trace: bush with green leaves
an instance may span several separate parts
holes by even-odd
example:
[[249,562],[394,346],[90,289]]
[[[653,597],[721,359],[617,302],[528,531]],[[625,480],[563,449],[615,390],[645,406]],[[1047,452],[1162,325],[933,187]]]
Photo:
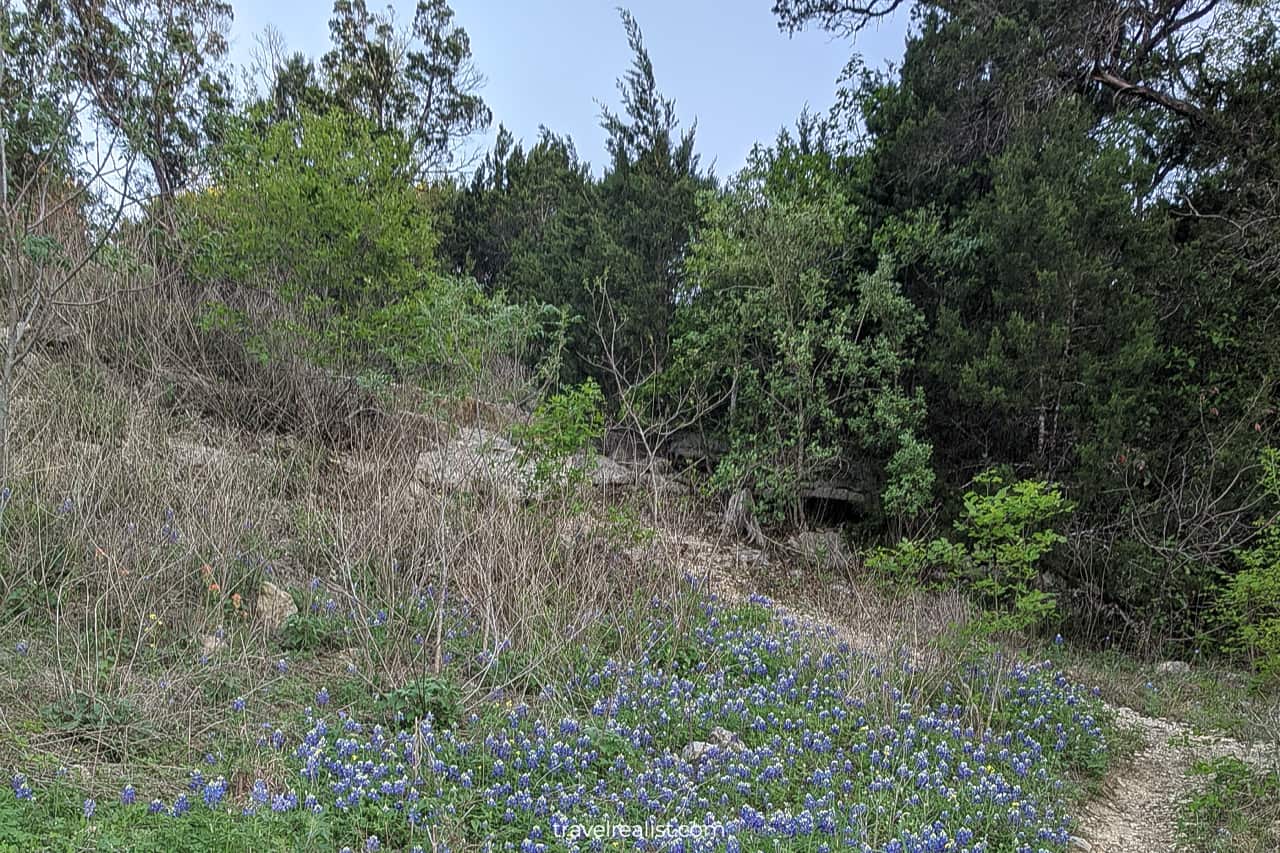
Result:
[[529,422],[515,429],[515,436],[521,445],[521,455],[524,461],[532,466],[535,481],[541,485],[562,484],[572,487],[584,479],[587,473],[575,462],[583,450],[601,437],[604,426],[604,396],[598,384],[591,378],[580,384],[550,395],[538,405]]
[[379,708],[388,724],[396,728],[416,729],[418,720],[430,719],[435,727],[448,730],[459,722],[460,693],[456,685],[444,676],[428,674],[412,680],[382,695],[379,702]]
[[244,119],[221,146],[214,186],[186,200],[194,214],[190,226],[197,251],[194,270],[202,279],[269,287],[287,299],[318,311],[387,305],[413,291],[432,264],[437,239],[426,197],[413,184],[411,148],[397,133],[379,133],[357,116],[335,110],[320,114],[303,114],[299,120],[275,122],[264,129],[251,119]]
[[[1258,522],[1258,533],[1251,546],[1236,552],[1243,568],[1230,578],[1222,592],[1219,604],[1219,611],[1230,632],[1227,649],[1245,655],[1263,677],[1280,678],[1280,515],[1274,514]],[[1274,506],[1280,507],[1280,449],[1266,448],[1261,457],[1263,489]]]
[[1050,524],[1074,510],[1056,485],[1031,479],[1008,483],[994,470],[978,475],[963,500],[963,512],[954,526],[963,539],[959,542],[940,537],[932,540],[906,539],[892,546],[872,550],[865,563],[874,572],[898,586],[934,588],[949,582],[964,584],[984,610],[976,628],[982,633],[1023,630],[1043,623],[1056,609],[1054,597],[1036,585],[1039,561],[1066,538]]
[[555,336],[565,322],[561,311],[550,306],[527,306],[508,302],[502,294],[487,295],[473,278],[428,275],[420,286],[393,302],[360,316],[353,324],[353,335],[366,343],[376,361],[397,374],[411,376],[442,393],[458,389],[474,390],[487,375],[495,358],[503,355],[523,364],[536,363],[545,372],[553,372],[559,353]]
[[1074,510],[1056,485],[1034,480],[1022,480],[1009,484],[996,472],[988,471],[975,478],[973,484],[979,490],[969,490],[964,497],[964,512],[954,526],[968,541],[967,573],[973,589],[990,614],[995,628],[1015,630],[1037,625],[1055,611],[1054,596],[1036,587],[1039,560],[1066,538],[1049,524]]
[[496,354],[521,359],[547,329],[557,327],[557,313],[547,308],[525,308],[484,292],[473,279],[444,275],[438,271],[434,204],[430,192],[415,183],[411,147],[397,132],[378,131],[357,116],[334,110],[259,126],[251,116],[222,145],[215,186],[186,200],[188,237],[197,248],[191,271],[198,280],[266,288],[293,310],[261,330],[252,319],[216,301],[209,304],[203,319],[209,329],[237,332],[258,362],[271,360],[270,341],[285,339],[293,349],[322,364],[339,364],[419,379],[434,386],[474,388]]
[[937,589],[954,580],[956,572],[964,566],[967,555],[964,545],[944,538],[929,539],[907,538],[891,546],[875,548],[866,556],[865,565],[879,578],[898,588],[913,589]]

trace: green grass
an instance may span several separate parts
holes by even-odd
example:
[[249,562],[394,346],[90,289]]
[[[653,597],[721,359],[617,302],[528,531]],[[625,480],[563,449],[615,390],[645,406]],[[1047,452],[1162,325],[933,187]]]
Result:
[[1049,647],[1049,657],[1080,680],[1098,686],[1104,699],[1113,704],[1127,707],[1149,716],[1174,720],[1187,724],[1198,734],[1222,734],[1244,741],[1269,741],[1280,737],[1280,690],[1261,684],[1218,660],[1196,660],[1189,673],[1159,673],[1154,666],[1112,650],[1096,652],[1069,647]]
[[1181,839],[1191,850],[1206,853],[1270,853],[1280,849],[1280,771],[1263,772],[1234,757],[1223,757],[1212,761],[1198,762],[1191,771],[1198,779],[1198,790],[1181,805],[1178,828]]

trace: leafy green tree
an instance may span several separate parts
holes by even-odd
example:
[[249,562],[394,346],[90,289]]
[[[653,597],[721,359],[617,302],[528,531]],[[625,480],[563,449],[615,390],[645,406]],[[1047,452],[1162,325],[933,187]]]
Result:
[[419,0],[409,28],[399,27],[389,6],[387,13],[371,13],[363,0],[336,0],[330,25],[332,49],[320,59],[330,95],[339,106],[365,118],[378,132],[398,131],[412,143],[419,171],[448,166],[459,143],[490,124],[492,114],[478,93],[482,80],[472,64],[469,38],[465,30],[454,23],[454,15],[446,0]]
[[332,97],[324,88],[315,68],[315,64],[304,55],[299,53],[288,56],[279,67],[272,69],[266,112],[271,121],[300,121],[304,113],[322,113],[334,105]]
[[130,149],[148,160],[158,196],[166,203],[193,181],[204,154],[219,137],[230,107],[229,82],[222,63],[228,48],[227,36],[232,18],[231,4],[216,0],[70,0],[64,5],[40,4],[56,21],[66,40],[62,43],[78,80],[87,87],[100,118],[122,135]]
[[489,294],[503,294],[517,303],[544,304],[560,308],[566,318],[579,318],[569,329],[564,371],[571,382],[590,374],[590,336],[584,320],[592,312],[589,285],[605,266],[600,255],[609,241],[599,209],[598,189],[585,162],[579,159],[572,141],[545,131],[527,151],[505,128],[500,128],[493,149],[487,153],[469,182],[455,192],[449,204],[449,215],[443,226],[441,252],[444,264],[455,273],[474,275]]
[[897,258],[905,293],[921,310],[931,331],[918,363],[940,474],[952,492],[994,462],[1062,483],[1079,505],[1070,546],[1055,555],[1051,567],[1082,593],[1090,617],[1131,625],[1154,620],[1159,632],[1202,625],[1217,570],[1251,534],[1247,508],[1257,498],[1244,471],[1275,431],[1275,253],[1268,208],[1276,194],[1272,125],[1276,14],[1267,4],[1213,0],[1106,4],[875,0],[780,0],[774,5],[784,30],[813,24],[853,37],[887,13],[912,9],[904,62],[894,73],[866,72],[856,52],[847,70],[838,114],[864,165],[847,186],[872,224],[873,244]]
[[971,200],[950,230],[913,230],[888,222],[879,236],[906,256],[932,256],[920,269],[914,293],[938,332],[925,362],[933,433],[953,435],[944,452],[953,471],[982,460],[1027,464],[1040,475],[1053,478],[1095,463],[1099,440],[1115,440],[1145,418],[1143,389],[1160,360],[1156,336],[1157,315],[1148,283],[1160,265],[1153,253],[1162,236],[1158,225],[1134,217],[1127,182],[1138,168],[1123,149],[1091,140],[1082,127],[1082,117],[1067,100],[1058,114],[1047,114],[1017,132],[1016,138],[988,164],[990,190]]
[[249,121],[232,133],[224,144],[215,185],[194,201],[203,235],[202,274],[243,284],[266,284],[289,299],[322,310],[358,310],[386,305],[413,289],[425,270],[431,269],[436,238],[426,206],[411,182],[412,158],[409,144],[397,134],[381,134],[360,118],[338,110],[319,115],[306,114],[298,124],[279,122],[260,135]]
[[711,417],[730,447],[716,468],[715,479],[725,490],[751,489],[768,518],[798,523],[804,520],[799,491],[816,480],[848,470],[854,463],[874,459],[884,490],[885,512],[909,518],[925,507],[932,483],[928,446],[917,433],[923,414],[922,398],[909,385],[911,350],[922,327],[920,314],[901,293],[890,258],[845,279],[848,246],[865,238],[865,223],[823,169],[812,169],[804,179],[770,184],[767,177],[783,157],[759,150],[720,197],[707,196],[706,225],[692,249],[667,381],[713,389],[725,402]]

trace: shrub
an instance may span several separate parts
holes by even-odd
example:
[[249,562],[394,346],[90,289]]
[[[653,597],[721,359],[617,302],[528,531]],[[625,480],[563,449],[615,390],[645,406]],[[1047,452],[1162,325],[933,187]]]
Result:
[[604,425],[603,410],[604,398],[601,390],[594,380],[588,379],[580,384],[549,396],[538,406],[529,422],[516,430],[516,436],[521,443],[523,458],[533,465],[535,481],[541,484],[564,483],[575,485],[587,474],[573,463],[578,454],[602,435]]
[[1073,507],[1063,496],[1058,487],[1041,481],[1023,480],[1006,486],[1002,477],[994,472],[985,472],[974,479],[974,485],[983,489],[986,494],[971,490],[964,495],[964,511],[955,528],[968,539],[968,574],[975,591],[990,613],[997,613],[998,627],[1016,630],[1038,624],[1055,610],[1053,595],[1036,588],[1037,563],[1057,544],[1065,541],[1065,536],[1047,526],[1050,522],[1072,511]]
[[987,471],[972,482],[983,491],[969,490],[964,497],[964,510],[954,527],[966,540],[959,543],[940,537],[929,541],[906,539],[893,546],[876,549],[867,557],[867,566],[899,587],[932,587],[949,581],[968,583],[985,612],[977,627],[984,632],[1027,629],[1041,623],[1056,609],[1053,596],[1036,587],[1037,563],[1065,537],[1048,525],[1073,509],[1055,485],[1027,479],[1006,485],[999,474]]
[[426,674],[386,693],[381,697],[379,705],[384,717],[390,725],[397,727],[416,728],[415,722],[430,718],[435,729],[449,729],[455,726],[459,719],[460,696],[457,686],[444,677]]
[[323,114],[305,114],[296,122],[277,122],[262,132],[248,120],[223,145],[215,186],[186,202],[195,211],[189,236],[198,247],[194,270],[201,279],[269,287],[294,302],[319,312],[391,303],[417,286],[421,270],[430,268],[436,238],[424,200],[411,181],[411,147],[396,134],[378,134],[361,119],[336,110]]
[[932,540],[905,539],[892,546],[874,549],[866,558],[865,564],[877,575],[895,586],[911,589],[918,588],[937,588],[954,579],[955,573],[964,565],[967,555],[964,545],[942,538],[936,538]]
[[[1273,516],[1258,523],[1259,532],[1251,547],[1236,552],[1244,567],[1227,582],[1220,599],[1219,610],[1230,631],[1227,649],[1246,655],[1261,675],[1271,678],[1280,677],[1280,521]],[[1280,450],[1268,447],[1262,454],[1262,484],[1265,492],[1273,501],[1280,502]]]

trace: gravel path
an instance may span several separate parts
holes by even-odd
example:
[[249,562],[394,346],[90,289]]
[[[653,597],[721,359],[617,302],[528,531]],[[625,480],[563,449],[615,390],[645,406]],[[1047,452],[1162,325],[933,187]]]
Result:
[[1274,743],[1249,745],[1224,736],[1195,735],[1189,727],[1179,722],[1145,716],[1125,707],[1113,707],[1120,725],[1137,728],[1141,732],[1145,745],[1135,754],[1131,763],[1117,768],[1105,785],[1101,794],[1087,805],[1080,817],[1080,849],[1100,853],[1127,853],[1131,851],[1171,851],[1177,849],[1176,832],[1179,804],[1194,788],[1196,781],[1188,772],[1195,761],[1233,756],[1263,769],[1276,766],[1280,759],[1280,746]]

